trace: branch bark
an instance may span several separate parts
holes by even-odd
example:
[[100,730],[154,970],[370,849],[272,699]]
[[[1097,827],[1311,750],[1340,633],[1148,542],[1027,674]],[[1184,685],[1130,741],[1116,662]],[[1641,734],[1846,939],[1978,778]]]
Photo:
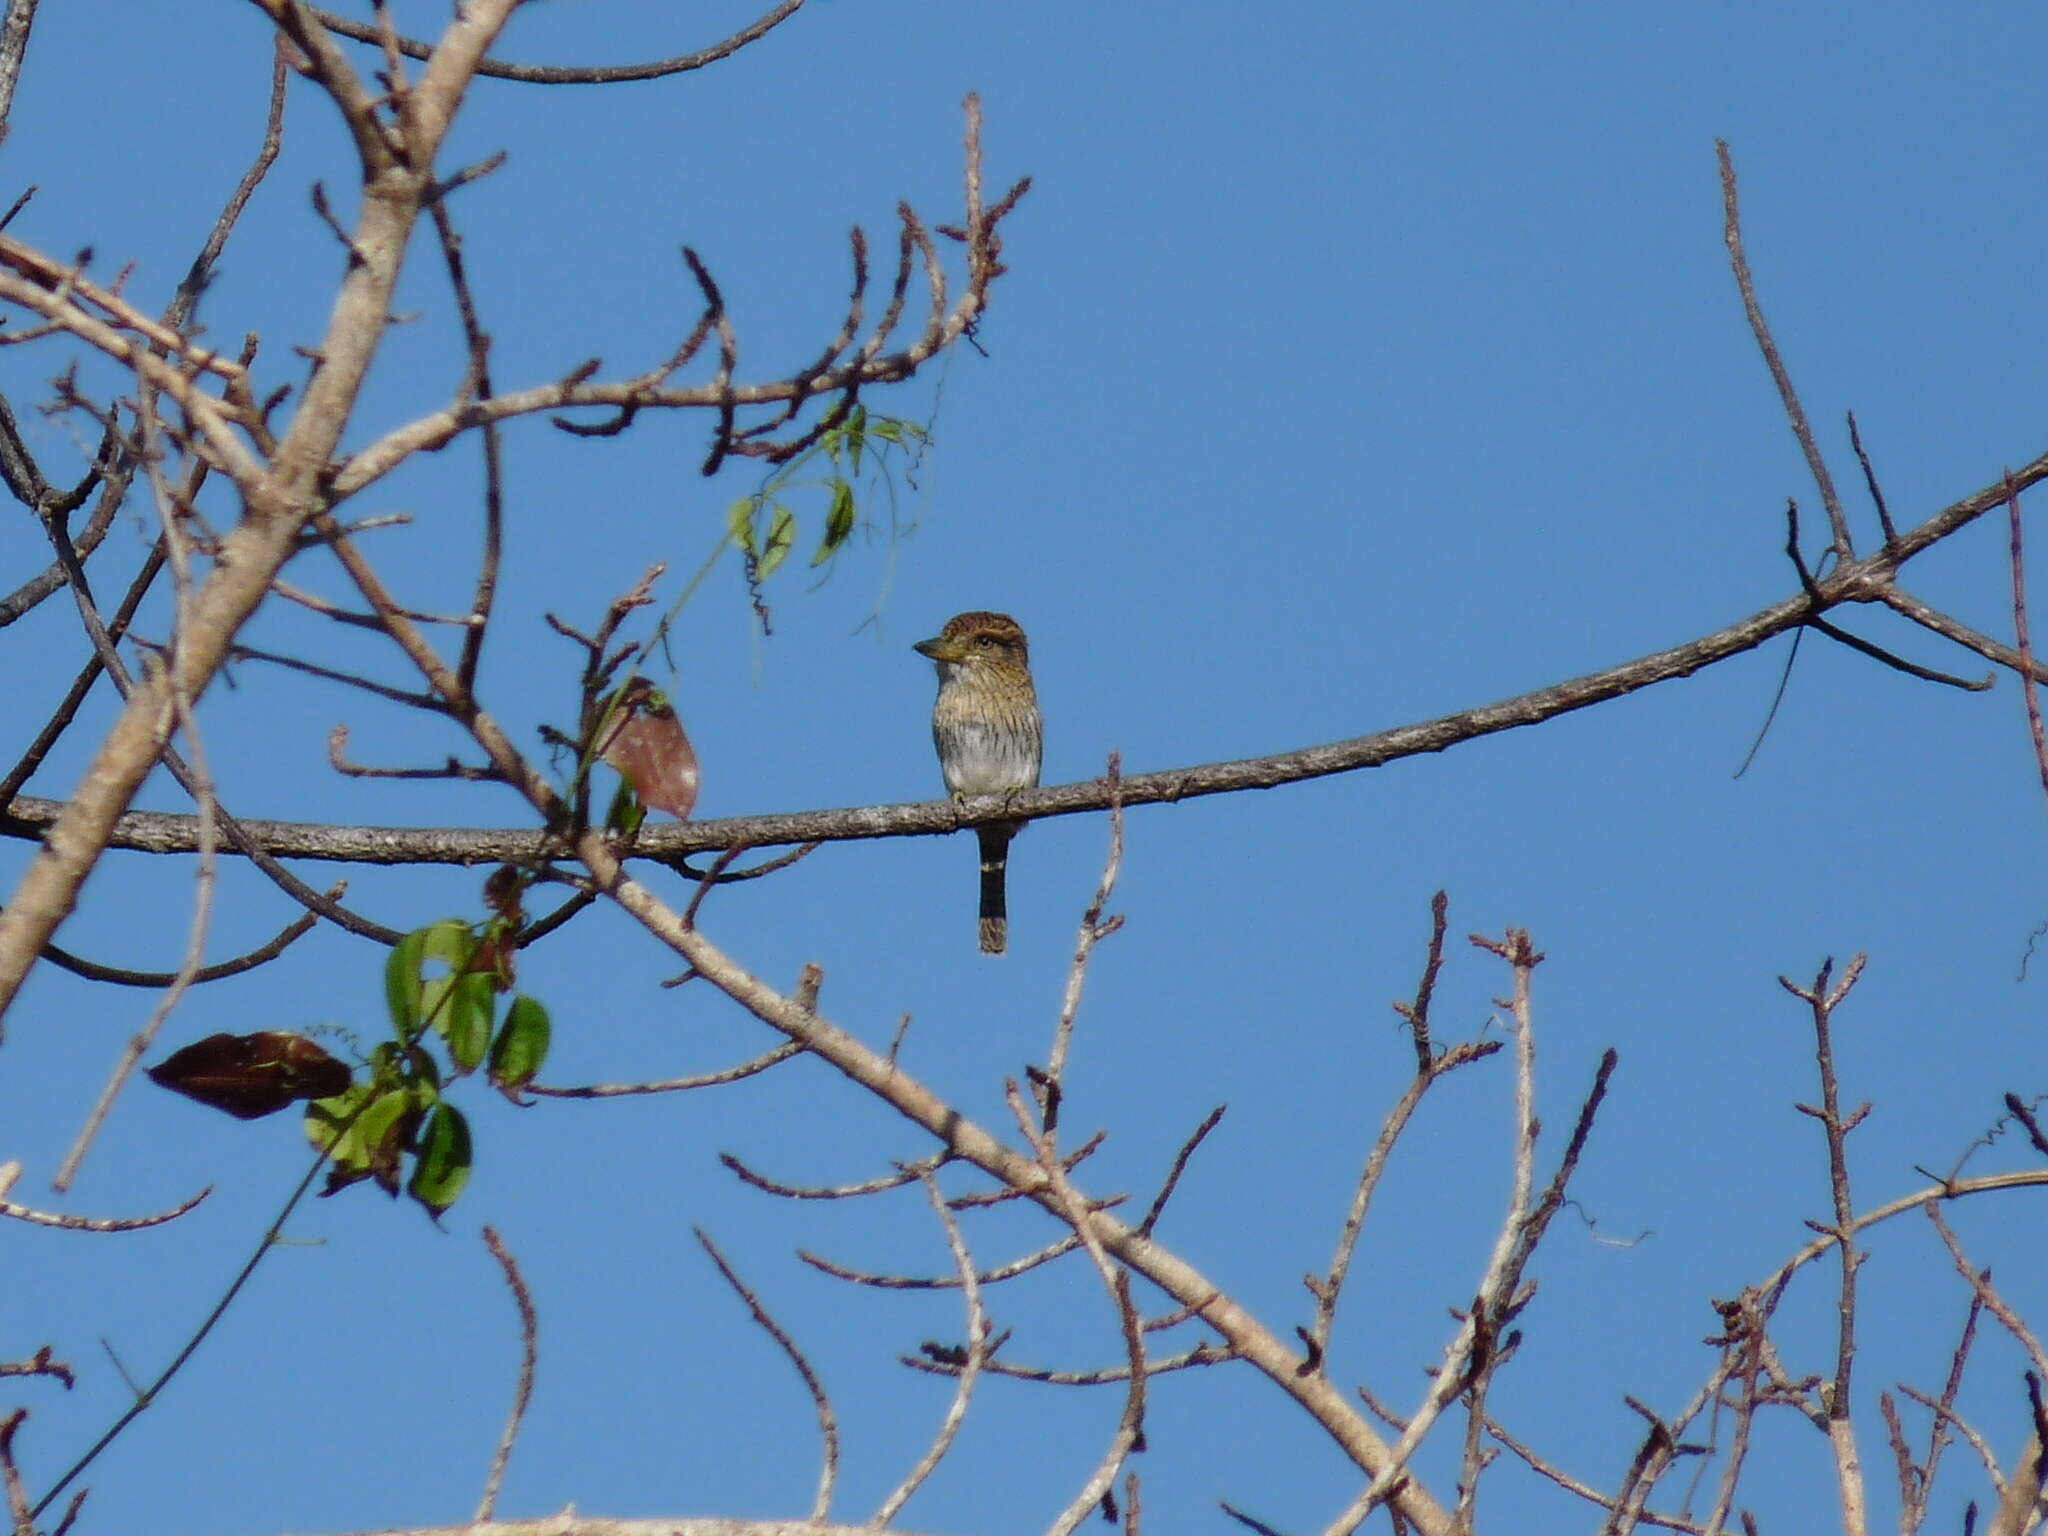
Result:
[[[1125,807],[1260,789],[1376,767],[1550,719],[1704,670],[1802,626],[1819,611],[1848,602],[1885,603],[1898,567],[2005,502],[2004,478],[1949,506],[1900,538],[1896,547],[1844,565],[1815,582],[1818,599],[1802,591],[1705,636],[1595,672],[1487,705],[1364,736],[1262,756],[1126,776],[1113,788],[1108,780],[1093,780],[968,802],[934,801],[785,813],[642,827],[633,856],[665,861],[697,852],[890,837],[942,835],[991,822],[1099,812],[1119,800]],[[533,860],[545,852],[542,833],[521,828],[400,828],[245,820],[252,837],[276,857],[376,864],[471,864]],[[136,812],[109,826],[106,846],[135,851],[188,854],[198,847],[196,819],[188,816]],[[0,812],[0,835],[39,838],[61,821],[64,803],[22,795]],[[2022,489],[2048,478],[2048,454],[2012,475]]]

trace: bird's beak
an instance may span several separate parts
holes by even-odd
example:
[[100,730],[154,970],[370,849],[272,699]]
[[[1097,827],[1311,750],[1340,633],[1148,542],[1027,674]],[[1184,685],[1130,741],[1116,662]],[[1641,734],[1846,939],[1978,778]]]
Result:
[[958,643],[941,637],[935,637],[914,643],[913,649],[936,662],[957,663],[964,659],[964,650]]

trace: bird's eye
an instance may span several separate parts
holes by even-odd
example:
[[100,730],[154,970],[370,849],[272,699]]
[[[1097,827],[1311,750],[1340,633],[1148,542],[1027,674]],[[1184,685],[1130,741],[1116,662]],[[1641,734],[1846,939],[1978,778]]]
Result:
[[995,638],[990,635],[984,634],[977,637],[977,644],[983,648],[992,648],[996,643]]

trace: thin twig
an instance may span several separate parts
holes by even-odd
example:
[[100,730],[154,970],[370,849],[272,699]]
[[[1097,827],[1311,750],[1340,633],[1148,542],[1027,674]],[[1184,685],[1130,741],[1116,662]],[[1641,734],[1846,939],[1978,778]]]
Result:
[[128,1426],[152,1405],[213,1330],[264,1259],[277,1244],[284,1227],[329,1159],[326,1149],[317,1153],[308,1169],[215,1306],[165,1368],[99,1438],[57,1480],[32,1509],[32,1516],[40,1517],[61,1492],[99,1457]]
[[195,1208],[211,1194],[212,1185],[166,1211],[138,1218],[95,1218],[43,1211],[7,1200],[5,1195],[21,1171],[19,1161],[0,1165],[0,1216],[23,1221],[30,1224],[65,1230],[102,1233],[127,1232],[160,1225],[178,1218]]
[[[1756,1413],[1761,1401],[1758,1386],[1766,1352],[1768,1320],[1782,1292],[1782,1285],[1768,1297],[1750,1290],[1724,1309],[1724,1317],[1731,1319],[1730,1336],[1720,1375],[1736,1378],[1741,1385],[1734,1411],[1734,1428],[1715,1502],[1706,1526],[1709,1536],[1720,1536],[1732,1511],[1749,1450]],[[1713,1398],[1718,1405],[1720,1394],[1717,1382]]]
[[[1540,1475],[1582,1499],[1610,1512],[1616,1508],[1616,1502],[1589,1485],[1538,1457],[1530,1447],[1511,1435],[1495,1420],[1490,1417],[1486,1420],[1487,1433]],[[1688,1536],[1708,1536],[1708,1527],[1674,1516],[1663,1515],[1646,1509],[1636,1512],[1641,1523],[1681,1532]]]
[[[1084,1387],[1128,1384],[1132,1373],[1128,1363],[1087,1371],[1066,1371],[990,1359],[982,1367],[987,1374],[1046,1385]],[[1229,1364],[1239,1358],[1229,1347],[1205,1342],[1177,1355],[1147,1359],[1143,1368],[1147,1378],[1203,1366]],[[899,1361],[907,1367],[929,1374],[952,1377],[965,1367],[949,1348],[942,1357],[928,1353],[926,1357],[899,1356]]]
[[1907,1384],[1901,1384],[1900,1390],[1906,1395],[1929,1409],[1937,1424],[1944,1424],[1954,1429],[1977,1453],[1995,1492],[2002,1498],[2005,1490],[2005,1479],[1995,1453],[1979,1432],[1950,1405],[1946,1405]]
[[1383,1464],[1356,1498],[1326,1528],[1326,1536],[1348,1536],[1407,1479],[1407,1465],[1449,1402],[1464,1390],[1475,1350],[1483,1347],[1482,1330],[1505,1309],[1502,1282],[1509,1275],[1519,1232],[1531,1209],[1537,1124],[1534,1100],[1534,1044],[1531,978],[1541,959],[1524,930],[1510,929],[1505,941],[1473,941],[1510,961],[1514,977],[1512,1008],[1517,1058],[1514,1154],[1511,1200],[1471,1306],[1435,1370],[1432,1385]]
[[736,1082],[757,1075],[802,1052],[802,1047],[793,1042],[786,1042],[759,1056],[735,1067],[716,1072],[650,1082],[556,1087],[529,1082],[523,1091],[543,1096],[573,1099],[594,1099],[682,1091]]
[[839,1442],[836,1416],[819,1378],[789,1334],[772,1318],[749,1287],[739,1278],[707,1233],[700,1227],[693,1227],[693,1233],[733,1290],[747,1306],[756,1323],[766,1331],[794,1364],[813,1400],[819,1419],[823,1444],[823,1455],[819,1485],[809,1518],[814,1523],[823,1523],[828,1516],[838,1468]]
[[1871,500],[1880,522],[1887,551],[1897,551],[1898,535],[1879,482],[1861,438],[1855,413],[1850,410],[1847,414],[1847,425],[1853,450],[1859,462]]
[[[1006,1097],[1016,1122],[1029,1143],[1061,1214],[1086,1248],[1100,1278],[1108,1290],[1122,1328],[1129,1365],[1129,1378],[1123,1413],[1101,1462],[1076,1497],[1049,1528],[1049,1536],[1069,1536],[1099,1507],[1129,1455],[1142,1442],[1148,1375],[1141,1321],[1131,1297],[1129,1272],[1113,1262],[1091,1224],[1089,1204],[1070,1181],[1050,1133],[1036,1131],[1014,1080],[1006,1085]],[[1116,759],[1112,755],[1111,772],[1116,772]]]
[[474,1519],[479,1522],[492,1520],[507,1465],[532,1396],[537,1362],[537,1313],[518,1263],[493,1227],[486,1225],[482,1230],[484,1241],[501,1267],[518,1311],[521,1331],[521,1367],[513,1404],[504,1430],[493,1457],[485,1488]]
[[[774,8],[727,39],[704,49],[658,60],[618,66],[545,66],[516,64],[485,58],[475,68],[479,76],[525,83],[552,84],[608,84],[647,80],[699,69],[725,59],[767,34],[801,8],[807,0],[782,0]],[[308,12],[330,31],[360,42],[382,44],[385,36],[373,26],[315,7],[308,7]],[[434,51],[428,43],[398,35],[391,40],[397,51],[415,59],[428,59]]]
[[2035,678],[2027,608],[2022,521],[2018,490],[2009,472],[2005,479],[2009,525],[2009,542],[2014,615],[2017,647],[2022,663],[2020,670],[2022,692],[2037,764],[2045,792],[2048,792],[2048,730],[2044,725]]
[[35,1536],[33,1517],[28,1505],[27,1496],[13,1447],[14,1436],[29,1414],[26,1408],[16,1408],[0,1420],[0,1476],[4,1476],[4,1484],[10,1516],[10,1527],[17,1536]]
[[1992,1283],[1988,1269],[1980,1271],[1970,1263],[1953,1231],[1942,1216],[1937,1205],[1929,1204],[1925,1213],[1947,1248],[1958,1271],[1983,1306],[2025,1350],[2037,1374],[2048,1379],[2048,1352],[2015,1309],[2005,1300]]
[[1749,325],[1777,388],[1789,422],[1820,493],[1833,533],[1833,550],[1844,563],[1854,558],[1853,542],[1845,514],[1794,387],[1762,313],[1746,257],[1740,223],[1737,179],[1728,144],[1716,139],[1724,211],[1724,236]]
[[[851,1283],[879,1289],[912,1290],[936,1290],[952,1288],[960,1283],[956,1276],[913,1276],[876,1273],[851,1269],[806,1250],[798,1250],[797,1258],[821,1272]],[[1016,1260],[979,1273],[976,1280],[983,1286],[996,1284],[1028,1272],[1082,1247],[1080,1238],[1071,1233],[1047,1246]]]
[[1110,752],[1103,781],[1109,786],[1110,842],[1100,882],[1081,920],[1043,1083],[1039,1087],[1041,1117],[1047,1135],[1055,1137],[1070,1045],[1089,966],[1096,945],[1122,927],[1122,916],[1103,916],[1119,875],[1124,845],[1123,809],[1119,793],[1121,777],[1121,755]]
[[[136,1066],[203,967],[218,874],[214,782],[192,699],[175,683],[168,689],[176,723],[184,737],[201,834],[194,880],[194,900],[186,951],[179,969],[148,1020],[129,1041],[52,1183],[60,1193],[69,1190],[79,1167]],[[139,392],[143,462],[158,503],[166,551],[172,568],[179,634],[188,633],[194,620],[192,609],[193,580],[189,549],[159,463],[153,392],[146,387]]]
[[1896,612],[1953,642],[2015,672],[2028,671],[2039,682],[2048,682],[2048,667],[2036,658],[2029,667],[2017,650],[1978,631],[1931,606],[1895,584],[1888,584],[1880,591],[1880,600]]
[[835,1200],[862,1197],[906,1187],[941,1167],[951,1158],[942,1152],[913,1162],[900,1165],[895,1172],[869,1180],[838,1186],[801,1186],[785,1184],[754,1171],[732,1153],[721,1153],[719,1161],[745,1183],[781,1198],[800,1200]]
[[1220,1122],[1227,1106],[1217,1105],[1204,1119],[1179,1150],[1159,1191],[1138,1227],[1140,1234],[1151,1235],[1195,1151]]
[[934,1470],[954,1443],[971,1401],[973,1391],[988,1351],[992,1329],[983,1303],[977,1275],[958,1225],[931,1171],[923,1171],[920,1178],[946,1235],[967,1309],[967,1344],[955,1394],[931,1446],[899,1486],[885,1499],[869,1524],[877,1528],[887,1527]]
[[1950,1419],[1945,1416],[1952,1412],[1975,1339],[1977,1327],[1983,1311],[1983,1303],[1974,1290],[1958,1344],[1952,1355],[1950,1370],[1930,1424],[1927,1452],[1921,1464],[1919,1518],[1924,1521],[1927,1500],[1932,1490],[1943,1451],[1949,1442]]
[[[485,424],[480,434],[485,475],[483,548],[470,609],[470,626],[465,635],[457,673],[466,688],[473,688],[498,584],[503,545],[503,462],[501,429],[496,422]],[[463,392],[466,398],[488,397],[495,392],[489,369],[490,338],[483,330],[463,260],[462,245],[446,203],[446,186],[429,208],[443,256],[471,361]]]
[[1847,1114],[1842,1111],[1832,1035],[1833,1013],[1859,980],[1868,957],[1860,953],[1851,960],[1838,983],[1832,981],[1832,960],[1824,964],[1809,989],[1780,976],[1781,985],[1808,1004],[1814,1030],[1817,1068],[1822,1092],[1821,1106],[1797,1105],[1799,1111],[1819,1121],[1825,1132],[1834,1221],[1825,1230],[1837,1238],[1841,1266],[1835,1372],[1825,1396],[1827,1431],[1834,1454],[1845,1530],[1851,1536],[1864,1536],[1868,1528],[1867,1498],[1851,1410],[1851,1376],[1856,1343],[1857,1273],[1863,1260],[1851,1239],[1855,1218],[1846,1153],[1847,1138],[1870,1112],[1868,1103]]
[[[190,984],[198,985],[242,974],[274,959],[313,928],[319,920],[317,914],[306,911],[262,946],[234,958],[202,967],[189,975]],[[44,955],[52,964],[88,980],[129,987],[157,989],[170,987],[182,973],[175,971],[144,971],[115,967],[91,961],[52,944],[45,946]],[[344,882],[328,889],[330,899],[347,890]]]
[[1408,1023],[1418,1068],[1397,1104],[1389,1111],[1354,1188],[1353,1197],[1329,1271],[1311,1286],[1318,1307],[1310,1335],[1319,1362],[1326,1357],[1334,1325],[1334,1317],[1373,1199],[1391,1152],[1429,1088],[1445,1074],[1501,1050],[1501,1042],[1463,1042],[1438,1057],[1430,1036],[1429,1010],[1442,965],[1449,898],[1439,890],[1432,899],[1432,930],[1414,1003],[1395,1003],[1395,1011]]

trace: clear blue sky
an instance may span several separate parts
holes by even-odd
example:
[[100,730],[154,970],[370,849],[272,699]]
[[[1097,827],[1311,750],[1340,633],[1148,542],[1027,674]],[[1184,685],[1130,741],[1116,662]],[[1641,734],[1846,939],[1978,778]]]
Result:
[[[674,693],[702,754],[706,817],[931,798],[930,669],[908,645],[967,607],[1013,612],[1031,633],[1053,782],[1207,762],[1344,738],[1504,697],[1708,632],[1790,591],[1782,506],[1813,492],[1744,323],[1722,249],[1713,139],[1733,144],[1762,299],[1844,489],[1857,482],[1840,421],[1854,408],[1900,521],[1914,522],[2043,450],[2043,90],[2048,17],[2026,5],[1571,7],[814,3],[765,42],[710,71],[611,91],[483,84],[447,166],[506,150],[505,168],[455,199],[502,386],[648,366],[694,315],[676,247],[694,245],[724,283],[752,377],[799,366],[838,325],[851,223],[891,250],[894,202],[957,218],[961,96],[983,93],[990,183],[1031,174],[982,343],[872,407],[935,423],[935,451],[824,583],[786,568],[763,640],[729,557],[679,621]],[[1451,891],[1453,936],[1525,924],[1550,957],[1537,979],[1544,1116],[1553,1150],[1606,1045],[1623,1060],[1576,1193],[1597,1227],[1561,1220],[1496,1411],[1582,1477],[1612,1486],[1641,1433],[1622,1394],[1674,1411],[1712,1369],[1710,1309],[1800,1247],[1828,1201],[1804,1016],[1773,978],[1868,950],[1871,966],[1842,1023],[1845,1094],[1877,1106],[1854,1145],[1860,1206],[1920,1188],[2041,1077],[2041,975],[2015,980],[2042,898],[2043,808],[2017,689],[1936,690],[1815,639],[1752,771],[1732,778],[1771,700],[1785,643],[1644,696],[1381,771],[1132,814],[1116,935],[1092,971],[1066,1116],[1113,1129],[1088,1187],[1147,1194],[1203,1113],[1230,1103],[1161,1234],[1287,1333],[1410,1058],[1387,1000],[1412,994],[1434,889]],[[798,1245],[865,1267],[943,1271],[945,1245],[921,1200],[792,1208],[736,1186],[718,1151],[799,1183],[868,1178],[929,1146],[816,1066],[708,1094],[478,1110],[479,1175],[444,1231],[362,1189],[314,1206],[172,1391],[95,1470],[87,1529],[246,1533],[450,1523],[471,1511],[512,1389],[516,1325],[476,1228],[492,1222],[524,1263],[543,1316],[539,1391],[502,1510],[798,1516],[810,1502],[816,1429],[801,1390],[689,1238],[703,1224],[811,1352],[848,1426],[839,1516],[864,1519],[928,1442],[950,1389],[889,1362],[963,1330],[953,1299],[851,1292],[795,1263]],[[1043,1057],[1107,826],[1090,816],[1035,825],[1012,856],[1010,956],[975,954],[971,839],[835,844],[782,877],[713,895],[706,931],[770,980],[821,963],[829,1016],[883,1043],[908,1010],[907,1067],[999,1130],[1002,1078]],[[270,43],[252,6],[46,5],[0,168],[41,191],[11,232],[61,257],[89,243],[147,309],[164,303],[259,136]],[[129,1215],[217,1186],[201,1212],[156,1234],[111,1239],[2,1226],[10,1359],[47,1342],[81,1371],[79,1389],[25,1388],[32,1487],[88,1443],[124,1399],[99,1339],[146,1376],[205,1312],[304,1165],[294,1115],[245,1127],[138,1084],[122,1102],[67,1208]],[[672,595],[713,549],[750,471],[698,477],[708,422],[668,418],[595,442],[529,423],[510,434],[507,592],[482,688],[522,740],[573,711],[575,657],[540,614],[586,623],[655,560]],[[1342,1319],[1334,1370],[1412,1405],[1506,1208],[1508,1076],[1497,1061],[1443,1087],[1394,1164]],[[209,744],[234,810],[310,820],[519,824],[505,791],[337,783],[324,757],[336,721],[369,762],[436,761],[462,742],[306,680],[248,666],[207,701]],[[1356,1491],[1356,1475],[1248,1369],[1159,1381],[1142,1470],[1152,1530],[1221,1530],[1223,1497],[1289,1531],[1317,1531]],[[556,1084],[665,1076],[737,1063],[772,1041],[706,989],[657,990],[676,959],[602,912],[526,958],[521,980],[556,1013]],[[354,183],[333,110],[295,86],[283,153],[202,312],[221,344],[261,331],[267,382],[298,381],[339,270],[307,185],[351,207]],[[988,1382],[953,1460],[901,1523],[1002,1536],[1041,1529],[1100,1456],[1120,1402]],[[0,1155],[25,1158],[35,1201],[150,998],[46,974],[22,998],[0,1060]],[[1877,1507],[1895,1498],[1874,1395],[1899,1379],[1936,1387],[1965,1298],[1924,1223],[1874,1241],[1857,1398]],[[282,965],[198,991],[166,1037],[327,1023],[379,1030],[381,950],[323,931]],[[476,545],[478,456],[466,447],[418,464],[350,509],[414,519],[370,544],[416,607],[459,607]],[[708,44],[754,7],[553,0],[516,18],[506,55],[606,63]],[[104,864],[61,942],[112,964],[176,964],[190,870],[126,853]],[[421,247],[355,443],[446,401],[461,373],[437,257]],[[1074,1265],[993,1294],[1015,1360],[1083,1368],[1119,1354],[1097,1283]],[[1911,566],[1909,586],[1989,632],[2010,633],[2002,519]],[[1746,1499],[1773,1533],[1828,1525],[1833,1477],[1818,1433],[1777,1423]],[[7,717],[38,721],[78,658],[75,615],[56,601],[5,637]],[[396,927],[479,910],[478,874],[312,869]],[[2038,1195],[1953,1215],[2017,1303],[2045,1302]],[[34,415],[59,353],[0,351],[0,383],[40,450],[65,463],[76,424]],[[1588,1509],[1503,1470],[1486,1507],[1500,1530],[1588,1530]],[[277,613],[249,637],[411,682],[393,652]],[[267,883],[229,869],[212,953],[248,949],[290,918]],[[1457,944],[1438,1009],[1446,1038],[1481,1030],[1506,973]],[[2025,1409],[2013,1351],[1987,1339],[1969,1401],[2007,1456]],[[1825,1275],[1789,1303],[1788,1368],[1830,1370]],[[1977,677],[1986,666],[1879,611],[1844,622],[1922,662]],[[990,1264],[1047,1241],[1047,1223],[1015,1212],[969,1230]],[[0,523],[9,573],[48,559],[20,513]],[[62,796],[84,761],[82,737],[31,788]],[[340,576],[309,559],[291,577],[338,595]],[[410,31],[438,27],[444,6],[395,6]],[[141,803],[188,808],[160,777]]]

